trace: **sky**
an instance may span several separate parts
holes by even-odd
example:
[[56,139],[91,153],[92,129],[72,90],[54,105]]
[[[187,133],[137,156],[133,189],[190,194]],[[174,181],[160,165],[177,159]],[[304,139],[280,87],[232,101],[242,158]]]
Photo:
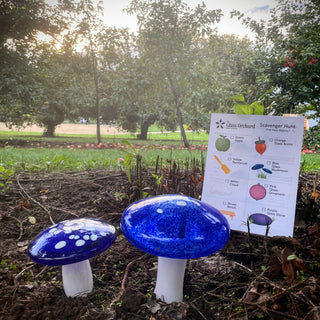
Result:
[[[276,0],[223,0],[225,1],[217,0],[204,0],[208,10],[217,9],[222,9],[224,16],[217,26],[218,28],[218,32],[222,34],[235,34],[241,37],[246,35],[252,39],[254,38],[253,34],[247,29],[236,18],[230,19],[230,12],[234,9],[239,11],[252,18],[258,20],[262,19],[267,20],[270,16],[270,10],[276,6]],[[112,27],[114,26],[119,27],[127,27],[133,31],[137,30],[136,20],[135,16],[128,15],[121,10],[125,8],[130,4],[131,0],[103,0],[104,6],[104,21],[107,26]],[[200,0],[183,0],[192,8],[203,1]]]
[[[236,18],[230,19],[230,12],[234,9],[239,11],[252,18],[259,21],[260,19],[267,20],[270,16],[270,10],[276,6],[278,0],[200,0],[184,0],[183,2],[189,5],[190,9],[203,2],[204,2],[208,10],[221,9],[224,15],[221,20],[217,25],[218,32],[221,34],[235,34],[241,37],[247,36],[252,40],[254,39],[254,35]],[[131,0],[102,0],[104,8],[104,15],[103,19],[105,24],[109,27],[128,28],[132,31],[138,31],[136,16],[126,14],[123,9],[129,6]],[[57,0],[45,0],[47,3],[52,5],[57,3]],[[94,0],[95,3],[98,0]]]

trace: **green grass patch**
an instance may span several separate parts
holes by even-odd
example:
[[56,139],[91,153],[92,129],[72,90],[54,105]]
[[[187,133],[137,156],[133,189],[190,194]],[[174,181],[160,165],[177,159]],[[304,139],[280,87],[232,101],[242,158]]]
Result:
[[[20,132],[0,131],[0,139],[7,139],[10,146],[10,140],[16,139],[30,141],[46,141],[54,143],[64,142],[68,141],[71,143],[97,143],[96,135],[88,134],[57,134],[53,137],[43,137],[42,133],[38,133],[34,132],[32,133]],[[152,133],[151,131],[148,135],[148,140],[138,140],[135,134],[129,134],[105,135],[101,135],[102,142],[113,142],[117,143],[122,141],[120,140],[128,140],[132,143],[140,143],[177,144],[178,142],[182,144],[180,132],[158,133]],[[206,132],[186,132],[187,138],[190,144],[199,144],[197,143],[207,144],[209,136]]]
[[302,172],[313,173],[317,172],[320,173],[320,154],[302,154],[301,157],[301,170]]
[[[73,171],[79,171],[104,168],[109,169],[120,169],[121,165],[118,161],[119,158],[124,158],[126,154],[119,149],[94,150],[63,149],[45,148],[41,149],[37,148],[20,148],[11,147],[0,150],[0,165],[8,169],[12,169],[16,171],[33,172],[59,172],[68,170]],[[174,150],[168,149],[164,150],[158,149],[146,149],[142,151],[143,163],[147,166],[155,166],[158,155],[163,164],[168,160],[174,160],[189,161],[193,158],[201,161],[201,151],[197,150]]]
[[[43,171],[56,172],[69,170],[74,171],[78,171],[103,168],[110,169],[121,169],[117,159],[125,157],[125,153],[119,149],[111,149],[101,150],[91,149],[87,150],[83,149],[71,149],[39,148],[20,148],[10,147],[0,149],[0,165],[8,169],[12,169],[16,171],[24,171],[28,172],[39,171]],[[158,155],[162,163],[166,164],[168,160],[182,161],[185,162],[195,159],[201,162],[201,150],[195,150],[157,149],[147,149],[142,150],[143,163],[148,166],[155,166]],[[302,172],[320,172],[320,154],[304,154],[301,156]],[[203,152],[203,158],[206,159],[206,152]]]

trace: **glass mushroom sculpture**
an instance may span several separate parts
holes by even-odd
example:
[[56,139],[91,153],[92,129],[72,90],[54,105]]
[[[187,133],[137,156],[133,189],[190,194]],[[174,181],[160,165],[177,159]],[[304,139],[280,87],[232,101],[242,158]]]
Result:
[[28,254],[31,259],[40,264],[54,266],[62,265],[62,277],[65,294],[70,297],[85,296],[92,291],[93,285],[93,278],[90,263],[88,259],[105,251],[116,240],[116,231],[114,227],[106,222],[97,219],[85,218],[67,220],[54,225],[42,232],[31,241],[28,247]]
[[223,247],[229,239],[230,229],[229,225],[225,217],[218,210],[207,204],[186,196],[180,195],[165,195],[152,197],[137,201],[129,206],[124,212],[121,219],[121,228],[126,238],[134,245],[138,248],[150,254],[158,256],[158,270],[156,286],[154,291],[157,298],[169,303],[174,302],[181,302],[183,299],[183,284],[185,268],[187,259],[197,258],[209,255],[217,251]]

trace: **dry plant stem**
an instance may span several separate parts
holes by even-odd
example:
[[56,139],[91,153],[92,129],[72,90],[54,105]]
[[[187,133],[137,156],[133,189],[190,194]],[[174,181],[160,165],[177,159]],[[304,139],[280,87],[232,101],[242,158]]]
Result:
[[264,242],[265,254],[268,255],[268,248],[267,243],[268,245],[267,241],[268,243],[267,239],[268,241],[268,235],[270,228],[270,224],[268,223],[266,227],[266,230],[264,238]]
[[48,267],[47,265],[45,266],[44,266],[40,272],[34,277],[36,279],[42,274],[45,272]]
[[11,218],[18,222],[19,224],[19,230],[20,228],[19,237],[18,236],[17,241],[20,241],[23,235],[23,226],[22,226],[24,222],[25,221],[21,221],[17,218],[13,216],[10,216],[10,218]]
[[133,264],[138,261],[143,259],[148,255],[146,254],[136,259],[131,261],[126,267],[123,278],[121,284],[121,288],[119,294],[113,300],[110,304],[111,305],[113,305],[120,301],[122,295],[125,291],[125,283],[128,276],[128,274],[129,270],[132,265]]
[[52,206],[50,206],[51,208],[65,213],[68,214],[75,216],[75,217],[79,217],[79,215],[76,215],[78,214],[72,212],[68,210],[63,209],[58,207]]
[[193,302],[191,302],[190,305],[196,310],[203,320],[208,320],[199,309],[195,306]]
[[31,265],[25,268],[15,276],[15,277],[17,280],[19,276],[20,277],[23,273],[29,269],[30,269],[36,264],[32,263]]
[[32,201],[40,207],[47,213],[52,224],[54,225],[55,223],[50,214],[50,211],[47,209],[40,203],[31,197],[27,192],[21,185],[19,180],[19,176],[21,175],[17,175],[17,182],[20,188],[27,198]]
[[148,255],[146,254],[142,256],[141,256],[138,258],[132,261],[127,265],[125,270],[123,279],[121,285],[121,295],[125,290],[125,283],[128,275],[129,269],[133,263],[134,263],[142,259]]
[[250,224],[249,219],[247,219],[247,223],[248,235],[247,240],[248,238],[248,243],[250,251],[252,250],[251,237],[250,228]]

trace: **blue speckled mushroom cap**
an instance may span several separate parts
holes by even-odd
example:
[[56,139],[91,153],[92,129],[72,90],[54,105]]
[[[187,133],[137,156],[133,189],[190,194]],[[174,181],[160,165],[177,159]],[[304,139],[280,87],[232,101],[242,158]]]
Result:
[[78,219],[67,220],[54,225],[39,234],[28,246],[28,254],[32,260],[40,264],[53,266],[70,264],[86,260],[108,249],[111,244],[116,240],[116,232],[115,227],[101,220],[88,218],[80,218]]
[[206,256],[215,252],[222,248],[228,240],[230,232],[229,224],[223,214],[213,207],[205,203],[189,197],[181,195],[163,195],[147,198],[136,202],[130,205],[124,212],[121,219],[121,228],[126,238],[136,247],[148,253],[158,256],[180,259],[188,259]]

